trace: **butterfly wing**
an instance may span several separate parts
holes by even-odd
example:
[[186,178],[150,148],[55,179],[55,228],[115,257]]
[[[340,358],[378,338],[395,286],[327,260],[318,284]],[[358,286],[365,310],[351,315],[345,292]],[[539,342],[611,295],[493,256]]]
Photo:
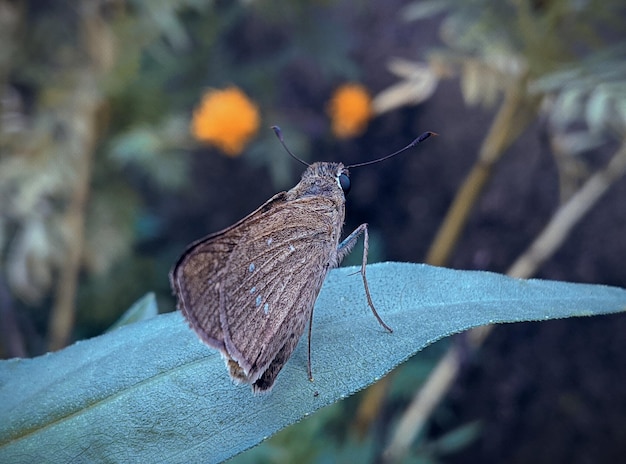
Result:
[[278,373],[291,354],[303,332],[327,272],[336,265],[336,249],[343,220],[343,207],[339,208],[330,199],[312,196],[287,200],[284,192],[278,194],[248,216],[227,229],[199,240],[190,245],[173,268],[169,278],[179,300],[179,307],[193,329],[206,344],[221,351],[224,356],[231,375],[235,380],[252,384],[256,392],[270,389]]
[[227,355],[220,320],[220,288],[228,273],[229,269],[227,265],[230,255],[241,239],[247,232],[246,221],[257,216],[262,215],[264,211],[274,209],[276,205],[284,202],[284,192],[276,195],[255,211],[237,223],[219,232],[209,235],[190,244],[173,268],[170,274],[170,282],[178,300],[178,307],[182,312],[192,328],[206,344],[221,351]]
[[228,259],[228,270],[220,297],[220,315],[225,346],[230,356],[242,370],[245,376],[244,381],[255,384],[254,389],[265,390],[271,387],[276,376],[291,354],[303,332],[327,272],[332,267],[336,266],[336,249],[343,220],[343,208],[339,209],[330,199],[310,196],[287,201],[278,208],[273,208],[247,224],[247,229],[240,241],[233,249]]

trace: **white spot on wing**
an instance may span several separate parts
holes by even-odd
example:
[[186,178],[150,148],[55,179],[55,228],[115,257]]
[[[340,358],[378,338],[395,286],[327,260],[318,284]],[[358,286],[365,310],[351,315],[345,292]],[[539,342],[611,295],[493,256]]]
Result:
[[263,309],[265,314],[268,314],[269,312],[269,304],[267,303],[266,302]]
[[251,294],[254,294],[256,291],[256,287],[252,287],[250,291]]
[[273,240],[272,238],[268,238],[267,243],[268,246],[272,244]]
[[254,263],[252,263],[250,264],[248,269],[251,274],[255,269],[255,267]]
[[262,301],[262,298],[259,294],[256,298],[255,303],[255,304],[258,308],[260,306]]
[[290,252],[294,252],[295,251],[295,247],[291,244],[289,246],[289,250]]

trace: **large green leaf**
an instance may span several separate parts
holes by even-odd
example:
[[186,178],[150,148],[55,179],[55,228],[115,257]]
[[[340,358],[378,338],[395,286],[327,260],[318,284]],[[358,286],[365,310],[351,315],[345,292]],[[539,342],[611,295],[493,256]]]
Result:
[[384,332],[367,308],[360,276],[351,267],[331,271],[317,302],[313,332],[313,366],[315,382],[308,381],[306,373],[306,336],[279,376],[271,394],[255,397],[248,386],[233,386],[218,353],[201,344],[178,313],[168,314],[121,328],[94,339],[79,342],[59,352],[32,359],[0,362],[0,462],[218,462],[249,448],[289,424],[372,383],[426,345],[449,334],[487,323],[539,320],[610,313],[626,309],[626,289],[536,280],[519,280],[492,273],[459,271],[414,264],[385,263],[367,267],[370,286],[381,317],[394,328],[394,334]]

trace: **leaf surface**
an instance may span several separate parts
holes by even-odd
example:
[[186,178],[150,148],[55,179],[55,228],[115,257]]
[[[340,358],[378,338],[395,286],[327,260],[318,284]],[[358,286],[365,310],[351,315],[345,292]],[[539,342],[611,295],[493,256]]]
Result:
[[367,306],[358,268],[343,268],[331,271],[316,303],[312,343],[314,383],[306,378],[306,336],[301,342],[268,395],[254,396],[248,385],[233,386],[219,353],[201,344],[179,313],[161,315],[76,344],[63,350],[32,359],[0,361],[0,462],[145,462],[160,463],[219,462],[241,452],[318,409],[366,387],[424,347],[442,337],[484,324],[588,316],[623,311],[626,307],[626,290],[613,287],[535,280],[519,280],[488,272],[460,271],[409,263],[384,263],[368,266],[368,278],[374,301],[381,316],[395,331],[389,334],[380,327]]

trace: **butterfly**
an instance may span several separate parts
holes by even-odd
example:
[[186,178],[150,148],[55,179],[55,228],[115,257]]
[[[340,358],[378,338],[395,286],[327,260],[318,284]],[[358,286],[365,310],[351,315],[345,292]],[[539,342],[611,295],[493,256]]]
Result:
[[298,184],[288,191],[278,193],[256,210],[230,227],[191,243],[170,271],[170,282],[178,301],[178,306],[191,327],[205,344],[220,351],[233,382],[251,384],[254,393],[271,391],[278,374],[293,352],[308,323],[308,376],[312,380],[310,335],[314,305],[327,273],[338,265],[354,246],[361,234],[365,238],[361,271],[368,304],[381,326],[391,332],[378,314],[372,301],[366,277],[368,242],[367,224],[362,224],[340,242],[345,215],[345,197],[351,188],[348,168],[358,167],[384,160],[414,146],[434,133],[427,131],[403,149],[380,159],[345,167],[342,163],[319,162],[309,165],[292,154],[284,143],[279,128],[273,128],[289,154],[307,166]]

